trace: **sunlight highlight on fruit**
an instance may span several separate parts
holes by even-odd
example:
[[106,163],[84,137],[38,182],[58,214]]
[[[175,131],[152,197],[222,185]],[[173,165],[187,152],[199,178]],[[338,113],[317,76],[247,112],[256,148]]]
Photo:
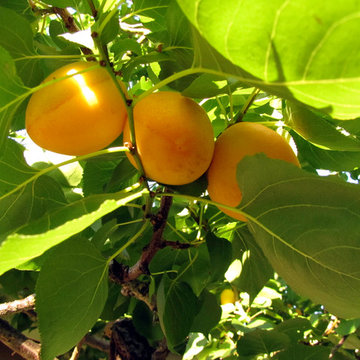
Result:
[[95,105],[98,103],[97,97],[96,96],[94,92],[87,85],[83,75],[79,74],[78,75],[76,69],[72,69],[66,73],[68,74],[66,75],[73,75],[72,78],[77,82],[84,97],[87,102],[90,106]]

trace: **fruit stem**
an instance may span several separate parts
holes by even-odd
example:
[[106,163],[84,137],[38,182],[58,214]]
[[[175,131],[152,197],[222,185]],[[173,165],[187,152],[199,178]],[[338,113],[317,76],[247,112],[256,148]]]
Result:
[[253,91],[251,94],[248,98],[246,102],[244,104],[242,108],[239,112],[239,113],[234,116],[234,119],[232,123],[230,124],[234,124],[242,121],[245,115],[252,104],[256,98],[256,97],[260,91],[260,89],[256,88],[255,87]]

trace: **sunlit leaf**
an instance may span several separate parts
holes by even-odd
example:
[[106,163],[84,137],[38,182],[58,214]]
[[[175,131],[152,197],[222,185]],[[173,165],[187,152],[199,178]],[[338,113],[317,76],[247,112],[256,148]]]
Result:
[[35,257],[39,256],[47,250],[83,230],[100,218],[110,212],[141,196],[143,192],[139,191],[134,193],[121,192],[112,194],[94,195],[77,201],[45,214],[38,219],[23,226],[15,233],[8,236],[1,245],[0,250],[1,263],[0,264],[0,274]]
[[221,3],[221,11],[219,11],[219,3],[215,0],[194,1],[190,0],[177,0],[183,11],[205,39],[222,55],[245,72],[243,80],[288,99],[293,98],[312,106],[330,113],[336,118],[351,119],[360,115],[360,79],[358,75],[360,71],[360,45],[358,41],[360,34],[360,19],[358,2],[347,0],[340,3],[309,0],[299,1],[292,0],[260,1],[245,0],[240,2],[236,0],[226,0]]
[[249,215],[249,226],[256,240],[276,272],[280,274],[295,291],[325,306],[327,310],[341,317],[351,318],[360,316],[360,302],[359,298],[360,286],[360,266],[356,255],[360,250],[360,243],[358,234],[360,230],[360,191],[358,186],[332,178],[325,178],[308,173],[295,166],[279,160],[271,160],[262,155],[246,157],[238,166],[238,180],[244,196],[241,205],[242,210]]

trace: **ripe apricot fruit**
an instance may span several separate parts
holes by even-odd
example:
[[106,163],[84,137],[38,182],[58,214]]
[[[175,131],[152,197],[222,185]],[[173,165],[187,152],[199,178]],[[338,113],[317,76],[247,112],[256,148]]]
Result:
[[127,116],[125,103],[122,97],[107,70],[95,62],[77,62],[59,68],[45,79],[42,83],[72,75],[72,76],[53,83],[39,90],[32,95],[26,110],[26,119],[25,124],[27,132],[35,143],[45,149],[55,152],[68,155],[82,155],[102,149],[114,141],[122,132]]
[[[150,94],[142,99],[135,105],[133,110],[136,144],[136,150],[140,158],[147,177],[160,183],[171,185],[181,185],[193,182],[205,173],[210,164],[214,148],[214,137],[212,125],[204,109],[192,99],[183,96],[179,93],[165,91]],[[127,123],[124,130],[124,142],[130,142],[130,133],[129,124]],[[127,154],[131,163],[137,167],[134,157]]]
[[[212,161],[207,173],[208,183],[208,192],[211,199],[219,203],[233,207],[237,207],[240,203],[242,198],[242,192],[238,185],[236,176],[237,166],[240,161],[247,155],[253,155],[257,153],[263,153],[269,157],[275,159],[280,159],[294,164],[299,166],[299,162],[290,145],[276,132],[260,124],[248,122],[242,122],[231,126],[224,131],[216,140],[214,154]],[[224,208],[220,208],[223,212],[232,217],[242,221],[246,221],[245,217],[233,211]]]
[[233,290],[231,289],[225,289],[221,292],[220,297],[220,301],[222,305],[228,304],[230,303],[234,304],[236,300],[235,294]]

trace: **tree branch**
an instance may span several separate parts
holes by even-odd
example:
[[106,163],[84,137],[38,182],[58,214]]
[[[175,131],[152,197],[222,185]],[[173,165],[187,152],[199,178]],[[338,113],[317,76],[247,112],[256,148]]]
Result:
[[162,197],[159,211],[156,215],[152,217],[151,222],[153,226],[153,235],[149,244],[144,248],[140,258],[131,268],[127,267],[115,261],[112,262],[109,269],[110,279],[118,284],[122,284],[130,282],[136,279],[143,274],[149,274],[149,270],[148,268],[151,261],[159,249],[160,250],[166,246],[166,242],[163,241],[162,235],[165,228],[168,215],[172,202],[172,197],[168,196]]
[[[67,9],[65,9],[57,7],[53,7],[53,12],[61,17],[65,25],[65,26],[70,33],[75,33],[79,31],[80,31],[74,20],[73,16],[69,13]],[[84,55],[93,55],[93,54],[92,50],[84,46],[80,46],[80,48]],[[88,57],[87,60],[92,61],[96,61],[96,57]]]
[[19,312],[27,311],[31,310],[35,308],[35,295],[33,294],[25,298],[20,300],[17,300],[10,302],[0,304],[0,316],[4,316]]
[[103,352],[108,354],[110,350],[110,343],[109,341],[97,336],[89,334],[88,333],[85,337],[85,343],[91,347],[99,350]]
[[122,286],[121,291],[122,295],[135,297],[137,299],[142,301],[148,306],[151,311],[155,311],[156,309],[156,305],[154,299],[152,299],[148,296],[149,290],[148,285],[142,282],[134,280],[128,283],[125,283],[120,286]]
[[349,336],[351,334],[346,334],[348,335],[344,335],[340,340],[332,349],[329,356],[329,359],[333,359],[337,351],[342,347],[346,340]]
[[2,319],[0,319],[0,341],[4,343],[8,347],[12,350],[20,355],[24,358],[28,360],[40,360],[40,344],[39,344],[23,335],[22,333],[12,327],[9,323]]

